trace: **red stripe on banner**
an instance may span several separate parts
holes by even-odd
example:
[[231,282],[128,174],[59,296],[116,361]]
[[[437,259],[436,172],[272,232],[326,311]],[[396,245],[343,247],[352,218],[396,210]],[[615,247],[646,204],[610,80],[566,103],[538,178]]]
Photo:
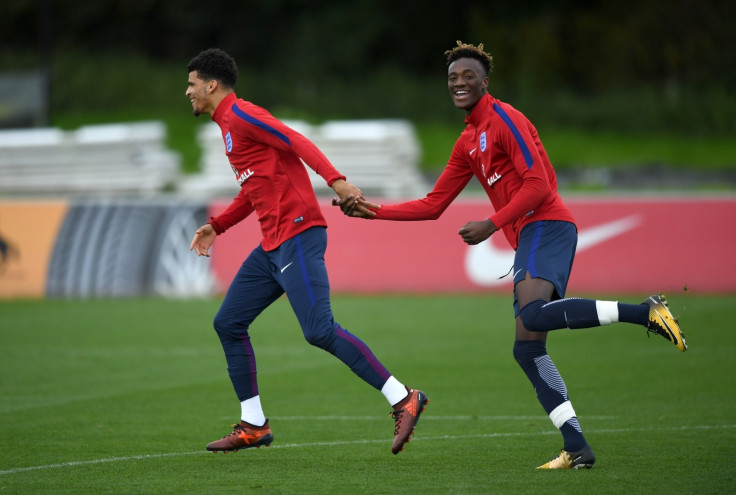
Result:
[[[566,202],[577,220],[579,231],[578,249],[568,292],[622,293],[690,290],[711,293],[736,291],[736,257],[732,254],[736,239],[736,198],[694,199],[644,199],[624,197],[608,197],[603,199],[567,198]],[[491,216],[492,208],[487,200],[455,200],[438,221],[402,222],[347,218],[326,200],[320,202],[329,226],[326,258],[332,290],[339,292],[434,292],[511,290],[511,275],[498,279],[510,270],[513,262],[513,252],[500,232],[484,243],[471,247],[464,244],[457,232],[466,222]],[[260,242],[261,236],[257,221],[254,215],[219,237],[213,249],[212,266],[221,288],[226,287],[249,252]],[[224,201],[211,205],[211,215],[222,211],[229,203]]]

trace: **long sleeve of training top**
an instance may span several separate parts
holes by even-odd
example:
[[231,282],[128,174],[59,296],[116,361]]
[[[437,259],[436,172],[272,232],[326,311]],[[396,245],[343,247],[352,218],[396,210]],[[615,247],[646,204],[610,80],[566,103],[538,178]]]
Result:
[[574,223],[574,218],[562,201],[557,191],[556,175],[535,128],[521,112],[487,94],[482,97],[466,120],[466,127],[455,144],[447,166],[426,198],[382,207],[376,211],[375,219],[404,220],[422,220],[438,218],[466,185],[473,175],[479,180],[491,202],[494,210],[488,217],[498,229],[502,229],[510,245],[515,249],[518,244],[518,236],[524,225],[536,220],[560,220]]
[[325,179],[328,185],[339,179],[345,179],[311,141],[282,123],[263,108],[238,98],[232,92],[221,101],[211,118],[219,125],[222,134],[226,153],[237,181],[241,188],[234,200],[223,212],[210,221],[218,235],[256,211],[263,235],[262,246],[267,251],[277,248],[282,242],[311,227],[327,225],[322,213],[304,163]]
[[432,220],[438,219],[451,203],[464,188],[473,176],[472,170],[464,163],[451,160],[440,175],[431,192],[424,198],[391,205],[385,205],[375,211],[376,219],[413,221]]

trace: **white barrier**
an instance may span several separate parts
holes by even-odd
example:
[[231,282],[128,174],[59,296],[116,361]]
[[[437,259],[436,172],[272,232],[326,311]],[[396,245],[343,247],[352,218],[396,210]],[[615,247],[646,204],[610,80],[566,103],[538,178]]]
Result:
[[[396,120],[331,121],[319,126],[312,126],[304,122],[284,120],[285,124],[314,142],[338,170],[365,193],[394,198],[404,196],[424,196],[429,189],[418,168],[420,148],[412,126],[408,121]],[[213,122],[202,126],[198,133],[198,140],[202,150],[201,173],[186,178],[181,184],[180,191],[186,193],[211,196],[220,195],[235,195],[239,189],[225,154],[223,140],[218,126]],[[327,193],[332,192],[323,179],[307,166],[316,193]]]
[[75,131],[64,131],[55,128],[0,130],[0,195],[67,195],[151,194],[173,185],[179,180],[180,156],[165,147],[166,131],[165,125],[158,121],[136,123],[93,125],[82,127]]

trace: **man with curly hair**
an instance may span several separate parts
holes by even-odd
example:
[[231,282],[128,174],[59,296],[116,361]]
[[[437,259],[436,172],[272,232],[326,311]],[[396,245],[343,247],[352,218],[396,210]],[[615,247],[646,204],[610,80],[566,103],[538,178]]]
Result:
[[273,435],[262,410],[256,374],[256,361],[248,330],[254,319],[285,292],[308,342],[332,354],[342,361],[359,377],[382,393],[393,407],[394,427],[393,455],[399,453],[409,441],[428,398],[424,392],[406,387],[389,373],[364,342],[335,322],[330,305],[329,283],[324,258],[327,240],[326,223],[302,160],[322,177],[340,198],[362,197],[361,191],[340,174],[313,143],[275,118],[263,108],[237,97],[233,89],[239,73],[234,59],[220,49],[209,49],[200,53],[189,62],[187,96],[191,102],[194,115],[207,114],[220,126],[227,156],[241,190],[226,209],[196,231],[190,246],[200,256],[210,256],[209,250],[217,237],[255,211],[264,238],[241,265],[213,322],[223,347],[232,384],[241,403],[241,420],[228,435],[207,445],[207,450],[225,452],[271,444]]
[[457,141],[447,164],[432,190],[425,198],[381,207],[356,195],[332,201],[348,216],[390,220],[429,220],[438,218],[474,176],[479,180],[495,211],[485,219],[466,222],[458,232],[464,242],[472,246],[484,241],[500,229],[516,252],[513,266],[515,330],[514,357],[534,387],[539,401],[553,423],[561,431],[564,445],[560,455],[538,468],[545,469],[591,468],[596,456],[585,438],[569,398],[565,384],[546,350],[547,332],[560,328],[580,329],[622,322],[637,324],[668,339],[682,351],[686,350],[685,338],[662,297],[655,294],[639,305],[578,298],[564,298],[577,244],[577,230],[574,218],[558,193],[555,172],[535,128],[523,114],[510,105],[488,94],[489,77],[494,59],[482,47],[458,42],[456,47],[447,51],[448,87],[454,106],[466,111],[466,127]]

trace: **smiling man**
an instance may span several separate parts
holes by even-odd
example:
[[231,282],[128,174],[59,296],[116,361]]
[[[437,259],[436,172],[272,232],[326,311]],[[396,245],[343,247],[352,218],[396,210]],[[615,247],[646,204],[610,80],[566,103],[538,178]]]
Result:
[[221,49],[208,49],[190,60],[187,94],[195,116],[207,113],[220,127],[227,156],[240,190],[228,208],[196,231],[190,246],[200,256],[210,256],[210,249],[216,238],[255,211],[263,236],[262,243],[253,249],[233,279],[214,321],[214,325],[223,347],[231,381],[241,405],[241,417],[230,434],[207,445],[207,450],[225,452],[271,444],[273,435],[261,406],[254,350],[250,340],[249,327],[256,317],[282,295],[286,294],[307,341],[339,358],[361,379],[382,393],[393,407],[394,429],[393,454],[400,452],[411,438],[418,420],[428,400],[424,392],[406,387],[389,373],[364,342],[335,322],[331,309],[329,283],[324,258],[327,242],[326,223],[303,162],[316,171],[340,197],[362,197],[360,190],[345,180],[313,143],[275,118],[263,108],[238,98],[233,90],[238,73],[235,61]]
[[580,329],[622,322],[637,324],[668,339],[682,351],[687,350],[684,336],[662,297],[654,294],[641,304],[625,304],[617,302],[565,297],[578,239],[575,220],[558,193],[555,172],[534,126],[522,113],[488,93],[489,77],[492,67],[492,58],[482,47],[457,42],[457,46],[446,52],[448,89],[454,105],[466,112],[465,128],[454,146],[449,161],[432,190],[425,198],[392,205],[381,206],[352,195],[333,201],[348,216],[389,220],[428,220],[438,218],[474,176],[479,180],[495,211],[486,218],[467,222],[457,231],[462,241],[474,246],[501,230],[515,252],[513,265],[515,330],[514,357],[534,387],[539,401],[563,437],[563,450],[557,457],[538,468],[545,469],[591,468],[596,456],[585,438],[569,398],[565,384],[546,350],[547,332],[561,328]]

